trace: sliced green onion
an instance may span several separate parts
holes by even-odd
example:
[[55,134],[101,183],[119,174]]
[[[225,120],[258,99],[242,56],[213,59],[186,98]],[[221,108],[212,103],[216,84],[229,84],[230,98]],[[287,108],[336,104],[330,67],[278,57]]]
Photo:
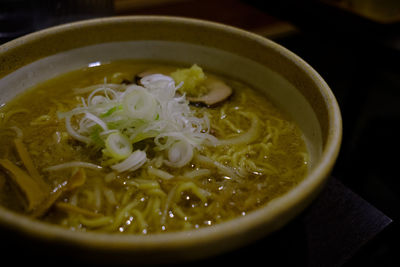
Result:
[[89,144],[91,143],[91,139],[88,137],[78,134],[72,126],[71,121],[71,116],[67,116],[66,118],[65,116],[66,129],[67,131],[70,135],[71,136],[76,139],[87,144]]
[[90,139],[91,139],[93,144],[98,148],[104,147],[105,144],[103,139],[101,138],[100,133],[102,132],[102,128],[99,126],[95,126],[92,131],[90,135]]
[[127,137],[118,132],[114,132],[116,133],[111,133],[107,138],[105,143],[106,149],[106,153],[110,155],[111,157],[115,159],[120,160],[127,158],[132,152],[132,145]]
[[110,116],[111,114],[118,110],[118,106],[115,106],[111,108],[106,112],[100,115],[99,117],[103,118],[106,117]]
[[[218,145],[218,140],[209,133],[210,125],[207,115],[196,117],[184,95],[177,94],[177,90],[182,84],[176,86],[175,82],[171,77],[159,74],[153,74],[142,78],[140,82],[143,86],[133,85],[102,84],[80,89],[76,93],[90,93],[86,98],[81,97],[82,104],[67,112],[61,112],[57,114],[59,119],[65,119],[67,132],[74,138],[89,145],[101,148],[104,156],[103,166],[111,165],[111,168],[118,172],[131,171],[141,167],[147,160],[146,152],[137,150],[132,153],[134,144],[144,140],[148,140],[147,145],[155,152],[166,151],[161,153],[158,168],[164,163],[170,167],[179,168],[189,163],[192,159],[194,149],[204,145]],[[249,134],[243,135],[244,139],[250,138],[258,132],[250,129]],[[225,142],[235,142],[238,140],[226,140]]]
[[147,160],[146,154],[145,152],[140,150],[135,150],[130,156],[120,163],[111,166],[111,168],[119,172],[130,171],[134,171],[140,168]]
[[168,166],[175,167],[179,168],[184,166],[189,162],[190,162],[193,156],[193,146],[187,142],[183,140],[177,142],[173,145],[171,147],[168,151],[168,161],[165,162]]
[[133,90],[124,96],[123,103],[123,108],[126,113],[130,118],[137,119],[143,119],[149,121],[154,120],[157,115],[157,104],[156,100],[153,95],[148,92],[142,87],[136,86]]
[[98,117],[92,114],[93,113],[85,112],[85,118],[86,118],[92,121],[98,125],[103,128],[104,131],[107,131],[108,129],[108,128],[105,122]]

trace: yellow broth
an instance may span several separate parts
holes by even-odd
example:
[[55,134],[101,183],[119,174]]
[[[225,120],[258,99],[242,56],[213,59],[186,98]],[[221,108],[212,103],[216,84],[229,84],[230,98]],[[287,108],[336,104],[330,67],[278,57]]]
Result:
[[[48,211],[37,217],[41,220],[68,228],[72,230],[114,232],[145,234],[192,229],[209,226],[247,214],[290,190],[302,180],[307,172],[308,153],[300,130],[297,125],[260,93],[243,83],[222,77],[218,77],[232,87],[234,93],[229,99],[212,108],[191,106],[198,116],[208,115],[211,125],[211,134],[221,140],[238,137],[249,131],[256,117],[258,125],[257,139],[245,144],[202,147],[195,152],[208,160],[204,161],[194,157],[188,165],[181,168],[173,168],[161,164],[157,169],[173,175],[168,179],[161,178],[150,171],[147,165],[133,172],[115,173],[108,166],[99,170],[85,169],[86,179],[84,184],[61,195]],[[7,159],[23,170],[27,171],[15,148],[14,139],[22,133],[22,142],[41,177],[53,192],[76,172],[76,167],[57,171],[44,171],[47,167],[66,162],[81,161],[102,165],[101,151],[71,138],[67,133],[64,120],[57,117],[57,112],[64,112],[79,106],[81,95],[76,93],[76,89],[106,82],[120,83],[124,80],[132,81],[135,74],[158,65],[128,61],[118,61],[94,67],[77,70],[57,77],[38,85],[17,97],[0,110],[0,159]],[[25,198],[6,170],[0,166],[0,204],[14,211],[31,215],[33,211],[27,211]],[[233,177],[220,170],[225,167],[237,174]]]

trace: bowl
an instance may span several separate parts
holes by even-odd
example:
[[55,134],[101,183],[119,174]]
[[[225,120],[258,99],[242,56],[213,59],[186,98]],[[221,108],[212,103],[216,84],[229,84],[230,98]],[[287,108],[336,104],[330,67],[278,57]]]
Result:
[[293,118],[303,131],[310,155],[310,171],[302,182],[287,193],[245,216],[206,228],[179,232],[148,235],[127,235],[87,232],[76,232],[35,220],[0,207],[0,224],[3,229],[8,229],[55,248],[61,246],[69,251],[85,251],[86,256],[138,263],[156,263],[199,259],[237,248],[276,231],[306,208],[322,189],[334,165],[341,143],[342,128],[340,111],[333,93],[317,72],[298,56],[272,41],[258,35],[236,28],[206,21],[185,18],[154,16],[128,16],[83,21],[58,26],[30,34],[0,46],[0,106],[33,85],[74,69],[78,69],[92,64],[121,59],[129,59],[176,62],[183,64],[197,63],[208,70],[246,82],[266,95]]

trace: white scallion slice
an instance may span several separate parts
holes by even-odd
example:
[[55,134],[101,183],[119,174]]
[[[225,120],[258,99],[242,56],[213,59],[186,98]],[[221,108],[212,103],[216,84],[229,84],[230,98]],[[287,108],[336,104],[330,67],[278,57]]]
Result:
[[151,121],[155,119],[157,115],[157,104],[156,100],[153,95],[146,91],[143,87],[136,86],[124,97],[123,102],[123,108],[129,117],[135,119],[143,119],[149,121]]
[[107,127],[106,123],[104,123],[101,119],[94,115],[88,112],[85,112],[85,117],[92,121],[101,127],[104,131],[108,131],[108,127]]
[[111,168],[117,171],[118,172],[130,171],[134,171],[140,168],[147,160],[146,154],[145,152],[140,150],[136,150],[127,158],[123,161],[117,164],[111,166]]
[[185,166],[186,164],[190,162],[193,156],[193,146],[187,142],[183,140],[177,142],[173,145],[171,147],[168,151],[168,161],[165,161],[166,165],[173,167],[179,168]]
[[67,132],[74,138],[78,140],[87,144],[91,143],[91,139],[88,137],[81,135],[76,132],[72,126],[71,121],[71,116],[67,116],[65,119],[66,127]]
[[86,162],[76,161],[72,161],[70,162],[63,163],[56,165],[52,166],[42,169],[45,171],[57,171],[70,168],[75,168],[79,167],[82,168],[86,168],[96,170],[100,170],[103,168],[100,166],[92,163]]
[[127,158],[132,152],[132,145],[127,137],[122,134],[119,132],[114,132],[109,135],[106,140],[105,144],[107,153],[115,159],[120,160]]

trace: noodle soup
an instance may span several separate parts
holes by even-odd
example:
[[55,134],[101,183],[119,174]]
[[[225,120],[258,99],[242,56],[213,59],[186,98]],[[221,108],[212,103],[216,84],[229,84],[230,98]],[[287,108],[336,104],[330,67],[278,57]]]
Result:
[[117,61],[71,72],[40,84],[13,100],[0,110],[0,204],[14,211],[77,231],[94,231],[148,234],[208,227],[246,214],[294,188],[307,174],[308,153],[300,130],[295,123],[261,94],[243,83],[208,73],[196,65],[186,68],[130,61]]

